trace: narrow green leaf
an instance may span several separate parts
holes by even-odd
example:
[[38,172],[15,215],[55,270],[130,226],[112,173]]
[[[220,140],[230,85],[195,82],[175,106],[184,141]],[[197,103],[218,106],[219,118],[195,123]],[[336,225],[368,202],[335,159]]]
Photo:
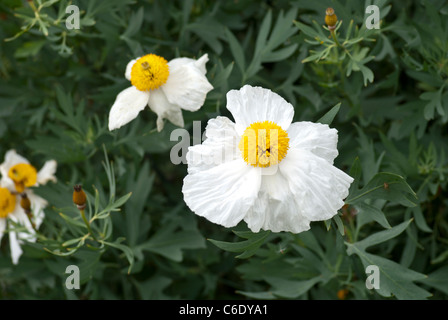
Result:
[[330,125],[339,111],[340,109],[341,103],[338,103],[333,107],[324,115],[319,119],[316,121],[319,123]]

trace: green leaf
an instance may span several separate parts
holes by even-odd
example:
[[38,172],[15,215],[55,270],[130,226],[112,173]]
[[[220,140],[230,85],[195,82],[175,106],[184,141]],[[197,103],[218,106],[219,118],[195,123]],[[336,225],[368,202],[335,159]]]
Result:
[[127,28],[123,34],[122,37],[130,38],[138,32],[140,31],[144,16],[144,9],[145,8],[141,7],[136,11],[138,12],[133,13],[130,19],[129,18],[129,23]]
[[256,233],[246,232],[248,233],[240,233],[235,231],[233,232],[241,237],[248,239],[240,242],[227,242],[210,239],[207,239],[221,249],[231,252],[243,252],[239,255],[235,257],[239,258],[244,259],[252,256],[264,242],[266,238],[270,235],[270,231],[263,231]]
[[428,275],[429,276],[425,279],[419,281],[424,284],[432,287],[446,294],[448,294],[448,266],[444,266]]
[[438,91],[432,92],[428,92],[422,93],[419,98],[426,101],[430,101],[425,105],[424,110],[424,116],[426,120],[429,120],[434,119],[434,114],[436,109],[441,116],[442,116],[446,115],[442,105],[442,94],[444,87],[443,85]]
[[371,221],[371,220],[375,221],[385,228],[390,229],[391,227],[383,211],[376,207],[370,204],[363,202],[357,202],[354,206],[357,211],[357,224],[358,228]]
[[339,111],[340,109],[341,103],[338,103],[333,107],[324,115],[319,119],[316,121],[319,123],[330,125]]
[[82,222],[78,220],[72,218],[62,213],[59,213],[59,214],[64,220],[73,225],[79,227],[85,228],[87,229],[86,225]]
[[129,274],[134,264],[134,254],[132,250],[127,246],[119,243],[125,239],[123,238],[117,238],[115,242],[111,243],[113,242],[100,241],[105,245],[107,245],[113,247],[122,251],[125,255],[129,263],[128,274]]
[[361,190],[350,190],[351,192],[349,196],[346,200],[346,204],[354,204],[367,199],[382,199],[400,203],[401,204],[408,207],[413,207],[418,203],[416,194],[406,182],[404,178],[398,175],[391,173],[384,172],[376,174]]
[[274,295],[283,298],[289,298],[293,299],[297,298],[301,296],[311,289],[317,282],[321,281],[321,277],[315,277],[311,279],[302,281],[290,280],[282,279],[284,278],[270,277],[269,276],[264,278],[266,282],[267,282],[273,287],[270,291]]
[[401,300],[420,300],[429,297],[431,294],[413,283],[413,281],[420,281],[426,278],[425,275],[406,268],[395,262],[379,256],[371,254],[361,250],[354,244],[350,244],[346,243],[347,247],[347,252],[349,255],[354,254],[358,255],[362,262],[365,269],[369,265],[377,265],[380,272],[380,288],[376,291],[381,295],[385,297],[390,297],[394,295]]
[[[371,246],[381,243],[385,242],[397,236],[403,232],[409,225],[413,219],[404,222],[390,229],[378,232],[366,238],[361,241],[354,243],[353,246],[356,246],[358,250],[364,250]],[[347,252],[349,255],[353,253],[351,250],[347,249]]]
[[237,65],[243,74],[244,74],[245,70],[245,58],[243,49],[236,38],[230,30],[226,28],[225,32],[230,48],[231,51]]
[[379,283],[380,289],[375,289],[381,296],[388,297],[394,295],[399,299],[423,299],[429,297],[430,293],[414,284],[413,281],[421,280],[427,277],[423,274],[419,273],[409,269],[400,264],[382,257],[368,253],[364,249],[374,245],[385,242],[401,234],[409,225],[412,219],[390,229],[379,232],[372,235],[361,241],[354,243],[350,243],[346,242],[348,256],[355,254],[360,258],[364,268],[371,265],[377,266],[380,272]]
[[23,45],[16,50],[14,54],[14,57],[18,59],[22,58],[26,58],[32,56],[36,56],[40,51],[45,44],[47,42],[44,40],[41,40],[37,41],[32,41],[23,43]]
[[205,248],[205,241],[201,234],[196,230],[186,230],[174,231],[172,227],[166,227],[159,231],[146,242],[136,247],[136,250],[144,250],[159,254],[174,261],[179,262],[183,260],[183,255],[182,250],[187,249],[194,249]]

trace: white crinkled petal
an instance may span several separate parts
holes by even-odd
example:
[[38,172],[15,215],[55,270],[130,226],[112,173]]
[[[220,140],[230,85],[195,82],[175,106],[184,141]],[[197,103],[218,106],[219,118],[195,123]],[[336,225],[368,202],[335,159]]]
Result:
[[292,123],[287,132],[290,139],[289,144],[291,148],[307,150],[322,158],[326,159],[332,165],[334,160],[338,155],[337,145],[338,139],[337,129],[329,128],[329,126],[325,124],[315,123],[303,121],[304,122],[298,122]]
[[131,81],[131,74],[132,68],[135,63],[140,57],[139,58],[131,60],[127,65],[126,68],[125,72],[125,76],[127,80]]
[[0,218],[0,242],[1,242],[4,232],[6,229],[6,218]]
[[229,118],[220,116],[209,120],[205,132],[206,138],[204,142],[190,147],[186,156],[188,165],[188,173],[192,174],[201,171],[206,170],[226,162],[234,160],[241,157],[240,152],[237,146],[240,139],[234,128],[235,125]]
[[227,109],[231,112],[234,117],[238,134],[242,135],[246,128],[250,125],[255,122],[271,121],[282,127],[282,129],[287,130],[291,123],[293,118],[294,112],[294,107],[279,95],[267,89],[259,87],[253,87],[249,85],[245,85],[239,90],[232,90],[227,93]]
[[349,195],[349,188],[353,178],[331,164],[326,160],[314,154],[310,151],[290,148],[287,155],[279,165],[279,170],[288,182],[289,188],[293,194],[303,216],[312,221],[316,221],[327,220],[334,216],[337,212],[344,204],[344,199]]
[[57,182],[57,179],[55,175],[57,167],[57,162],[54,160],[48,160],[50,161],[46,161],[44,165],[41,169],[37,174],[37,183],[45,185],[48,181]]
[[259,168],[249,166],[241,159],[237,159],[211,168],[188,175],[184,178],[184,182],[182,190],[185,202],[193,212],[200,216],[207,218],[211,222],[222,225],[226,227],[232,227],[238,224],[246,215],[248,211],[253,205],[260,188],[261,176]]
[[19,241],[17,237],[17,233],[13,231],[9,232],[9,238],[10,244],[11,256],[13,264],[18,264],[19,259],[23,252],[20,245]]
[[119,93],[110,111],[109,116],[109,130],[117,129],[135,119],[141,110],[142,110],[147,106],[149,98],[149,91],[141,91],[132,86]]
[[170,103],[178,106],[183,109],[190,111],[198,111],[204,103],[207,93],[213,89],[213,87],[209,82],[205,75],[199,67],[195,63],[187,62],[183,61],[172,63],[171,61],[168,63],[169,67],[169,75],[166,83],[161,87],[167,98]]
[[301,210],[296,202],[292,193],[289,189],[288,182],[278,170],[277,174],[271,175],[262,175],[261,189],[253,206],[244,219],[247,223],[249,228],[254,232],[259,232],[261,229],[266,230],[270,230],[274,232],[288,232],[299,233],[310,229],[310,220],[303,216]]
[[149,99],[148,104],[151,110],[157,114],[157,129],[160,133],[164,126],[164,119],[167,119],[175,125],[180,127],[184,127],[184,122],[182,114],[182,110],[176,105],[170,103],[164,93],[161,89],[151,91]]
[[208,54],[205,54],[196,60],[194,59],[182,57],[183,58],[176,58],[172,60],[169,62],[170,68],[172,67],[176,67],[187,64],[192,64],[200,70],[203,75],[207,74],[206,73],[206,63],[209,61]]

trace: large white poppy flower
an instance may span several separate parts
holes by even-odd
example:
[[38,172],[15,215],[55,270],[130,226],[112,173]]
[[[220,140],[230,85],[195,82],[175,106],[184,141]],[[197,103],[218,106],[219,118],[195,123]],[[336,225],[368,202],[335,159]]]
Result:
[[184,180],[183,191],[185,202],[193,212],[225,227],[233,227],[243,219],[254,233],[262,229],[277,232],[286,231],[297,233],[308,230],[312,221],[326,220],[334,216],[344,204],[343,199],[348,196],[348,190],[353,178],[334,166],[333,161],[338,154],[337,145],[338,138],[336,129],[330,129],[328,125],[309,122],[292,122],[294,111],[293,106],[278,95],[267,89],[246,85],[238,91],[234,89],[227,93],[227,107],[235,119],[235,123],[224,116],[209,120],[206,130],[206,139],[202,144],[190,147],[187,155],[188,173]]
[[[24,240],[32,242],[36,241],[35,232],[40,226],[44,218],[44,213],[43,209],[48,205],[47,201],[34,193],[29,187],[45,184],[49,181],[56,182],[55,171],[56,173],[57,164],[55,160],[47,161],[39,172],[31,165],[27,159],[17,154],[15,150],[9,150],[5,156],[5,160],[0,166],[0,172],[1,176],[0,185],[0,242],[6,229],[13,229],[12,223],[8,228],[8,220],[23,226],[27,230],[22,232],[10,231],[9,235],[11,254],[13,263],[17,264],[22,253],[21,245]],[[31,203],[31,214],[28,216],[20,203],[24,193]]]
[[163,119],[167,119],[177,126],[184,127],[184,122],[181,109],[197,112],[204,103],[207,93],[214,88],[207,80],[205,63],[209,60],[207,53],[197,60],[186,58],[177,58],[168,62],[162,57],[153,54],[149,54],[129,62],[126,68],[125,76],[133,85],[119,93],[110,111],[109,118],[109,130],[117,129],[136,118],[140,111],[147,106],[157,114],[157,130],[162,131],[164,124]]

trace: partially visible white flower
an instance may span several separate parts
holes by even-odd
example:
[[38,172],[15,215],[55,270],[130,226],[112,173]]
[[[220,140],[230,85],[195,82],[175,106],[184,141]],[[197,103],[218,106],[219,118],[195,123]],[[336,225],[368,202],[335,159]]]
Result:
[[161,131],[164,126],[164,119],[167,119],[177,126],[184,127],[184,122],[181,109],[197,112],[204,103],[207,93],[214,88],[207,80],[205,63],[209,60],[207,53],[197,60],[186,58],[177,58],[168,62],[162,57],[153,54],[149,54],[131,61],[126,66],[125,76],[133,85],[119,93],[110,111],[109,118],[109,130],[117,129],[136,118],[140,111],[147,106],[157,114],[157,130]]
[[[49,181],[57,182],[55,175],[57,164],[55,160],[47,161],[39,172],[31,165],[27,159],[17,154],[15,150],[10,150],[6,153],[4,162],[0,166],[0,172],[1,176],[0,183],[0,241],[6,229],[12,229],[12,225],[8,226],[8,220],[23,226],[27,230],[22,232],[10,231],[9,234],[11,254],[13,263],[17,264],[22,252],[20,245],[25,241],[34,242],[36,239],[34,230],[39,228],[44,218],[44,213],[43,209],[48,205],[47,201],[34,193],[29,187],[45,184]],[[31,213],[30,218],[26,213],[20,204],[22,194],[26,194],[31,203]]]
[[235,123],[226,117],[219,117],[209,120],[206,130],[206,139],[203,144],[190,147],[187,155],[188,173],[184,180],[183,191],[185,202],[193,212],[225,227],[233,227],[243,219],[254,233],[262,229],[277,232],[286,231],[297,233],[308,230],[312,221],[327,220],[334,216],[343,205],[353,178],[334,166],[333,161],[338,154],[337,145],[338,138],[337,131],[324,124],[308,122],[292,122],[294,111],[293,106],[278,95],[267,89],[245,85],[240,91],[232,90],[227,93],[227,107],[235,119]]

